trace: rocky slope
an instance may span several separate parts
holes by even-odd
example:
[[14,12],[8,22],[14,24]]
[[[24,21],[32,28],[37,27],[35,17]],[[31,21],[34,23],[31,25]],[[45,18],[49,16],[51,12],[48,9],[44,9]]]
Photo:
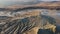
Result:
[[[50,28],[54,33],[55,31],[55,23],[60,22],[60,19],[57,17],[60,17],[60,12],[59,14],[60,11],[59,7],[60,9],[60,2],[42,2],[37,4],[31,5],[22,5],[24,6],[21,5],[17,6],[19,5],[15,6],[17,5],[9,6],[6,8],[1,9],[0,12],[0,34],[37,34],[38,30],[38,29],[42,28],[41,29],[49,29]],[[58,8],[59,10],[57,10]],[[48,25],[50,26],[47,26]],[[44,27],[45,28],[43,28],[43,27]]]

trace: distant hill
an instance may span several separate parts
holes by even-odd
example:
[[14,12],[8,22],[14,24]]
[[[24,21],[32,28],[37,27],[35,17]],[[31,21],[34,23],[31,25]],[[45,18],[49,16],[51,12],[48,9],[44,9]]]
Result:
[[8,8],[15,9],[20,8],[29,7],[33,6],[32,7],[36,6],[35,7],[39,6],[37,7],[43,7],[51,9],[56,9],[56,8],[60,9],[60,2],[58,1],[55,1],[51,2],[40,2],[36,4],[27,5],[29,4],[25,5],[20,4],[22,5],[16,4],[18,5],[11,5],[6,7]]

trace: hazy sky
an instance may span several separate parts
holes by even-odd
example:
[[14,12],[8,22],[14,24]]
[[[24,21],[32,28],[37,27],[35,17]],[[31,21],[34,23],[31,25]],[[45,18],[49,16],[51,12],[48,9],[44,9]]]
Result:
[[60,1],[60,0],[0,0],[0,4],[10,3],[13,2],[13,3],[16,2],[14,3],[19,2],[23,2],[21,3],[26,2],[32,2],[43,1]]
[[[0,0],[1,1],[35,1],[33,0]],[[36,0],[39,1],[60,1],[58,0]]]

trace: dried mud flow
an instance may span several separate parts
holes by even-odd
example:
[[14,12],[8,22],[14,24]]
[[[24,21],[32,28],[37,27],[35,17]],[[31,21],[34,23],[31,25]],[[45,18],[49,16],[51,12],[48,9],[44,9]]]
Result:
[[[60,3],[58,2],[57,3],[54,3],[51,5],[51,3],[49,3],[47,4],[47,2],[44,2],[44,3],[38,3],[38,4],[34,4],[34,5],[26,5],[22,7],[22,6],[16,7],[16,6],[10,6],[6,8],[0,8],[0,34],[55,34],[56,30],[55,29],[56,28],[56,25],[60,25]],[[42,30],[41,33],[40,33],[40,30]],[[59,3],[58,5],[57,3]],[[42,6],[43,4],[44,6]],[[42,33],[43,31],[44,33]],[[44,4],[44,3],[46,3]],[[56,4],[57,4],[57,5]],[[11,7],[11,8],[10,7]],[[44,32],[45,31],[45,32]],[[47,32],[47,33],[46,33]]]

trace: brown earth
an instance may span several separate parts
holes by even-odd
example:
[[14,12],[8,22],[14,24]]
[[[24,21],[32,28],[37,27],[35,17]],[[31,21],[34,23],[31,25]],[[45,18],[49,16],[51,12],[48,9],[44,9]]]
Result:
[[[38,7],[36,6],[41,7],[45,7],[50,9],[54,8],[52,9],[60,8],[60,2],[56,2],[52,3],[48,2],[43,2],[41,3],[40,3],[32,5],[14,5],[6,7],[12,10],[14,10],[18,8],[22,8],[32,6]],[[40,11],[38,10],[37,12],[36,10],[31,12],[26,12],[26,13],[21,16],[23,17],[27,17],[39,15]],[[58,25],[58,22],[60,25],[60,19],[59,19],[57,15],[56,17],[56,12],[53,12],[57,10],[55,10],[49,10],[49,14],[51,15],[48,16],[51,16],[55,18]],[[34,27],[36,28],[31,29],[31,31],[24,33],[27,34],[37,34],[37,32],[39,28],[38,27]],[[18,17],[17,16],[12,18],[15,19],[16,19],[16,18],[19,19],[21,17]],[[53,14],[55,15],[52,15]]]

